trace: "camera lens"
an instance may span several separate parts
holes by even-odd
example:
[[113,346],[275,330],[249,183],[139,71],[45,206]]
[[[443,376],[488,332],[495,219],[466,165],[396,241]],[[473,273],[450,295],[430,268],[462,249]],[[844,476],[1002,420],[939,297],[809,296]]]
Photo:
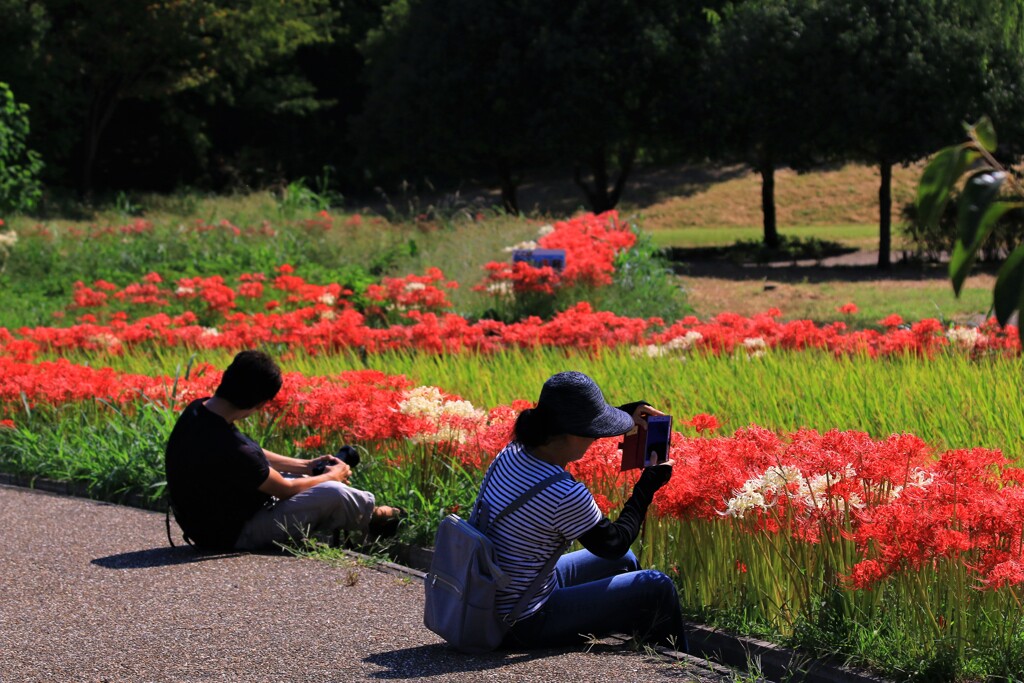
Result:
[[356,467],[360,461],[360,456],[357,450],[352,446],[348,445],[344,445],[335,453],[335,457],[344,462],[351,468]]

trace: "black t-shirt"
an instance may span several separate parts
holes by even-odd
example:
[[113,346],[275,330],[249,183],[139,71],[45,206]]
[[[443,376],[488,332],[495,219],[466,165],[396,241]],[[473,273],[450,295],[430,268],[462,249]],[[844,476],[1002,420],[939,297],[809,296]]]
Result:
[[245,522],[268,502],[270,496],[257,489],[268,477],[270,467],[261,447],[231,424],[204,406],[205,397],[191,402],[180,415],[169,439],[165,453],[165,464],[168,490],[177,520],[185,533],[198,546],[228,550],[233,547]]

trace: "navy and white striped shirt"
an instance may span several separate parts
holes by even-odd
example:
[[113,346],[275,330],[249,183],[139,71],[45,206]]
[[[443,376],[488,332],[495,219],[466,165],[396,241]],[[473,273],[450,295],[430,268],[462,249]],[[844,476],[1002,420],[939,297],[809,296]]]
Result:
[[[497,611],[502,614],[509,614],[553,553],[598,524],[603,516],[586,486],[568,477],[550,485],[486,531],[494,546],[497,564],[510,576],[511,584],[497,594]],[[498,454],[489,469],[486,488],[482,493],[492,518],[535,484],[563,471],[560,467],[531,456],[518,442],[511,442]],[[555,588],[555,575],[553,570],[519,618],[525,617],[537,611]]]

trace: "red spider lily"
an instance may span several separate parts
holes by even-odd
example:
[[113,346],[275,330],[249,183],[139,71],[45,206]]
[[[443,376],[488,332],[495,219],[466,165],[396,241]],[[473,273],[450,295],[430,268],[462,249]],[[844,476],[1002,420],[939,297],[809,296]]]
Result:
[[[960,562],[981,589],[1021,583],[1024,560],[1024,487],[1020,468],[1010,467],[1000,452],[982,448],[950,450],[935,456],[919,438],[904,434],[876,440],[861,432],[833,430],[823,433],[806,429],[782,435],[752,425],[729,436],[697,438],[674,434],[670,455],[676,462],[675,475],[655,496],[654,514],[715,524],[730,524],[744,534],[782,534],[812,546],[825,541],[852,544],[851,553],[858,561],[839,569],[849,587],[865,590],[897,572],[925,570],[940,561]],[[530,403],[523,401],[481,412],[434,416],[401,412],[412,385],[407,378],[364,369],[321,378],[286,372],[281,391],[268,407],[283,432],[312,450],[325,442],[309,436],[312,431],[323,440],[372,442],[413,441],[432,443],[433,452],[456,459],[468,467],[483,468],[510,438],[515,418]],[[212,394],[221,373],[207,364],[197,365],[189,379],[135,375],[59,361],[35,363],[0,355],[0,415],[6,428],[18,428],[9,418],[23,410],[23,401],[33,408],[104,400],[129,413],[146,398],[176,408],[196,397]],[[600,439],[580,461],[570,464],[570,471],[589,486],[604,510],[617,508],[630,489],[638,472],[620,472],[619,439]],[[457,402],[460,398],[437,390],[438,401]],[[7,332],[0,331],[9,355],[12,343]]]
[[699,433],[707,431],[714,431],[720,428],[721,424],[715,416],[707,414],[698,414],[683,424],[691,426]]
[[501,285],[508,284],[515,293],[531,293],[552,294],[559,288],[579,285],[597,287],[611,284],[616,254],[635,245],[636,237],[628,225],[619,221],[617,212],[611,211],[598,215],[587,213],[553,225],[551,231],[537,240],[538,246],[547,249],[560,249],[565,251],[565,267],[559,272],[548,266],[535,267],[524,262],[491,262],[484,266],[487,273],[484,283],[474,288],[501,296],[503,292]]
[[453,306],[444,290],[458,288],[458,283],[446,280],[441,270],[431,266],[423,276],[413,274],[402,278],[384,278],[381,284],[368,286],[365,293],[368,300],[375,303],[367,309],[367,315],[387,318],[387,313],[391,311],[402,313],[411,311],[426,312],[440,312]]

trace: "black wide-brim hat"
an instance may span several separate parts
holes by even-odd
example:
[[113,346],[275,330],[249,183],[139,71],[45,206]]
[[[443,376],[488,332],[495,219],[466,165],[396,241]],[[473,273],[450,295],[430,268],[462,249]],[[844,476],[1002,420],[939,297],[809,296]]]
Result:
[[588,375],[575,371],[567,371],[553,375],[544,383],[536,409],[544,415],[553,434],[566,434],[594,438],[618,436],[630,431],[635,425],[631,415],[607,403],[598,385]]

